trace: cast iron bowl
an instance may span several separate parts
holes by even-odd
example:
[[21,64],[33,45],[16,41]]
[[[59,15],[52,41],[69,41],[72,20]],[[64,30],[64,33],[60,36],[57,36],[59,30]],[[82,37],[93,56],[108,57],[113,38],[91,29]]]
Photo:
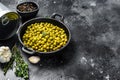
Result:
[[[25,22],[19,29],[18,32],[18,38],[23,47],[22,46],[22,50],[26,53],[31,54],[36,54],[34,53],[41,54],[50,54],[55,53],[62,50],[63,49],[69,44],[71,38],[71,34],[70,31],[66,25],[62,22],[64,19],[64,17],[60,15],[55,13],[56,14],[53,14],[51,18],[35,18]],[[66,45],[55,51],[47,52],[38,52],[34,50],[32,50],[25,46],[22,40],[22,36],[23,36],[27,28],[27,26],[28,26],[35,23],[41,23],[39,22],[44,22],[53,23],[51,24],[56,25],[63,29],[64,29],[64,30],[68,37],[68,41],[67,41]],[[59,20],[55,18],[60,17],[60,20]]]
[[[37,14],[39,10],[39,6],[36,2],[30,1],[25,2],[20,3],[16,6],[16,10],[21,17],[23,22],[24,22],[35,17],[36,17]],[[32,11],[28,11],[24,12],[20,11],[18,8],[21,4],[22,6],[24,4],[32,4],[35,8],[36,6],[36,9]]]

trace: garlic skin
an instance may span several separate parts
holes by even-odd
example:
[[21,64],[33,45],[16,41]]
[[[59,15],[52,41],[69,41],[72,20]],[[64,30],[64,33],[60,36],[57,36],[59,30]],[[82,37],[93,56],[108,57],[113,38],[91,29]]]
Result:
[[12,57],[12,54],[8,46],[1,46],[0,49],[0,62],[3,63],[9,62],[11,57]]
[[40,60],[41,59],[37,56],[32,56],[28,58],[29,61],[34,64],[38,63]]

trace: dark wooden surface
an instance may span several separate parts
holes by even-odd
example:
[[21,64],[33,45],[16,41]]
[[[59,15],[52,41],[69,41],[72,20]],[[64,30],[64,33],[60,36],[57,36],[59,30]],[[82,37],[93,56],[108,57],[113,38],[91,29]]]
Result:
[[[40,8],[39,12],[37,16],[42,17],[51,16],[53,12],[63,15],[65,18],[64,22],[68,27],[71,31],[72,37],[72,39],[70,43],[67,48],[60,52],[61,55],[57,56],[43,57],[41,57],[41,61],[39,64],[35,65],[30,64],[27,59],[29,56],[21,51],[22,55],[23,55],[25,60],[28,62],[30,71],[30,80],[120,80],[120,1],[118,0],[33,0],[35,1],[39,4]],[[0,0],[1,2],[13,10],[15,10],[16,4],[23,0]],[[0,69],[0,80],[5,80],[9,78],[9,80],[18,80],[18,79],[14,74],[12,70],[9,71],[5,77]],[[19,48],[21,49],[21,44]],[[2,41],[1,44],[3,43]]]

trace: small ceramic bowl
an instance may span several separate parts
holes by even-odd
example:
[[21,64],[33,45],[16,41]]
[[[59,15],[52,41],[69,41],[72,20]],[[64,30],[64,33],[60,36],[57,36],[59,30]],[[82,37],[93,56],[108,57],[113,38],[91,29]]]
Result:
[[30,2],[23,2],[19,4],[16,6],[16,10],[21,17],[23,22],[33,18],[36,17],[37,14],[39,10],[39,6],[36,2],[32,2],[28,1]]

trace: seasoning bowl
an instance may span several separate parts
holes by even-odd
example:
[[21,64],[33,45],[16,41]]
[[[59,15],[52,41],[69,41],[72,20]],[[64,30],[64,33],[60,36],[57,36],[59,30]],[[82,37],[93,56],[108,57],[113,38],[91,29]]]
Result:
[[[68,26],[65,25],[63,21],[64,19],[64,17],[58,14],[54,13],[51,17],[52,18],[42,18],[38,17],[40,18],[35,18],[25,22],[23,25],[21,25],[18,31],[18,38],[23,47],[22,46],[22,51],[26,52],[24,53],[32,54],[36,54],[37,52],[38,55],[41,54],[39,55],[44,54],[42,55],[47,54],[53,54],[62,50],[68,45],[71,39],[71,34],[69,29]],[[30,24],[38,23],[42,23],[40,22],[50,23],[59,27],[65,31],[67,37],[67,41],[65,45],[56,50],[48,52],[42,52],[31,49],[24,44],[22,39],[24,34],[26,31],[28,26],[32,25]],[[59,20],[56,18],[60,17]]]
[[31,1],[27,1],[25,2],[20,3],[16,6],[16,10],[21,17],[22,18],[22,22],[24,22],[35,17],[36,17],[37,14],[39,10],[39,5],[35,2]]

